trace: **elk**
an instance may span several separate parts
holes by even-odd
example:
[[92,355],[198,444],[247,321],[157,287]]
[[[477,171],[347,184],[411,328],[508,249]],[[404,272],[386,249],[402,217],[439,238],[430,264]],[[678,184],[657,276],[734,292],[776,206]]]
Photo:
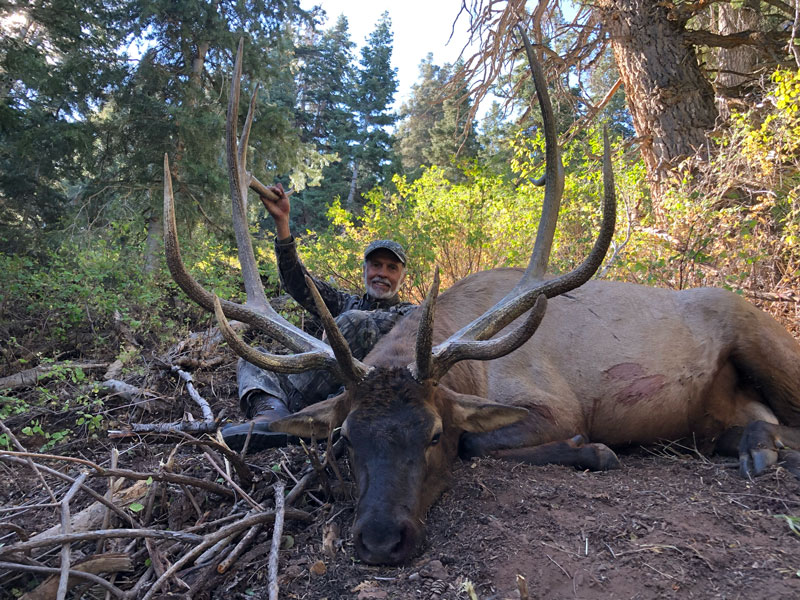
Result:
[[[351,466],[358,489],[353,535],[356,552],[367,563],[400,564],[411,557],[423,538],[426,511],[446,487],[451,463],[459,456],[491,456],[534,464],[556,463],[597,470],[611,469],[620,465],[612,447],[690,437],[738,457],[742,475],[758,475],[781,458],[800,459],[800,346],[775,320],[736,295],[720,289],[667,290],[592,278],[610,244],[615,220],[615,195],[607,138],[605,142],[603,221],[592,252],[573,272],[550,279],[541,278],[549,243],[537,240],[527,269],[503,268],[472,274],[438,296],[438,272],[425,302],[396,325],[362,362],[354,359],[317,293],[317,302],[330,345],[302,332],[278,315],[267,302],[257,272],[246,221],[246,189],[261,186],[245,168],[247,139],[252,117],[252,102],[239,141],[236,130],[241,72],[241,43],[232,82],[227,124],[227,151],[234,220],[247,295],[245,305],[218,299],[190,276],[180,259],[168,162],[165,156],[165,244],[170,272],[189,297],[215,314],[225,338],[236,353],[260,367],[289,373],[325,367],[344,383],[344,392],[273,424],[273,429],[299,436],[323,438],[337,428],[348,446]],[[525,39],[546,131],[545,205],[555,215],[564,180],[543,76]],[[261,330],[295,353],[286,356],[261,353],[238,338],[226,319],[237,319]]]

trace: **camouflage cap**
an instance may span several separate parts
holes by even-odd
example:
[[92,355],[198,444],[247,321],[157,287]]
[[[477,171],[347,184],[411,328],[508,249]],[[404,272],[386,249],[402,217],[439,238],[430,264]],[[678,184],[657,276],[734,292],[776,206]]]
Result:
[[406,256],[404,248],[397,242],[390,240],[376,240],[369,244],[364,251],[364,259],[366,260],[370,254],[377,250],[383,249],[388,251],[395,255],[400,262],[405,266],[406,264]]

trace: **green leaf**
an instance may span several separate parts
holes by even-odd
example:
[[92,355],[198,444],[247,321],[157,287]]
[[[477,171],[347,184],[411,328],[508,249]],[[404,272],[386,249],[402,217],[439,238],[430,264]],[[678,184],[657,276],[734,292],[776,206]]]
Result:
[[141,503],[135,502],[129,506],[129,508],[132,512],[137,513],[143,510],[145,508],[144,507]]

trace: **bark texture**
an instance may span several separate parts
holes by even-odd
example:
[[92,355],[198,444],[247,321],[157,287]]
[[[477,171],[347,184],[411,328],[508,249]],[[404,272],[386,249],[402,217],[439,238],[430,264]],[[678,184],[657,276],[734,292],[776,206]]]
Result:
[[660,200],[667,188],[670,169],[683,158],[703,151],[707,132],[714,127],[717,116],[714,91],[700,69],[694,49],[685,39],[685,23],[671,20],[663,4],[652,0],[601,0],[598,5],[613,49],[626,94],[635,129],[640,139],[641,151],[646,167],[654,201],[654,209],[658,215]]

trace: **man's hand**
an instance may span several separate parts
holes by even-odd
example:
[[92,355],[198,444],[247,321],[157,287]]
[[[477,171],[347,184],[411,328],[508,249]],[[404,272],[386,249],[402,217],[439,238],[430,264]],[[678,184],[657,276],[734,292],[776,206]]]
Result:
[[277,184],[267,189],[274,195],[273,199],[263,195],[259,196],[266,209],[273,219],[276,225],[276,231],[278,240],[283,240],[289,238],[291,234],[289,227],[290,201],[281,184]]

